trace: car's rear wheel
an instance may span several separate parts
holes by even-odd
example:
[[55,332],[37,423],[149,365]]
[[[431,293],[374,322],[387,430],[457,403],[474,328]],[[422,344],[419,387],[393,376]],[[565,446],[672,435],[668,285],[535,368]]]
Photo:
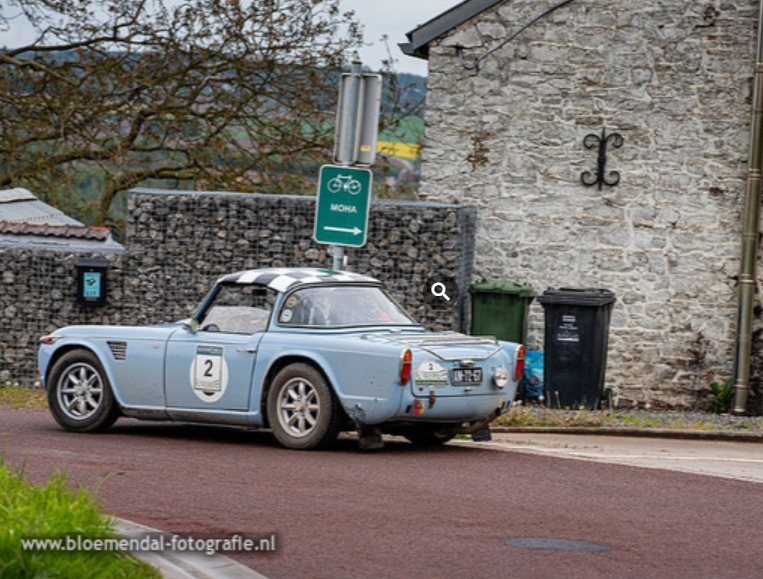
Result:
[[278,373],[269,391],[267,405],[269,422],[276,439],[286,448],[307,450],[326,446],[335,440],[341,428],[341,411],[334,395],[321,373],[311,366],[303,363],[295,363],[286,367]]
[[452,429],[436,427],[422,427],[410,430],[404,433],[405,438],[414,445],[419,446],[437,446],[445,444],[454,438],[456,434]]
[[91,351],[78,349],[64,354],[54,365],[49,376],[48,391],[48,401],[51,412],[58,423],[67,430],[82,432],[104,430],[113,424],[119,414],[119,409],[115,399],[107,376],[98,358]]

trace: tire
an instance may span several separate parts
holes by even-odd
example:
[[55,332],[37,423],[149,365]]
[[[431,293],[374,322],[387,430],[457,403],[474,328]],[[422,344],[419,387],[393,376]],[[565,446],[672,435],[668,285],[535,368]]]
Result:
[[79,349],[64,354],[54,365],[49,375],[48,390],[48,402],[52,415],[64,429],[79,432],[91,432],[108,429],[119,417],[119,409],[107,376],[98,358],[91,351]]
[[455,437],[456,433],[447,428],[430,427],[428,428],[419,428],[408,431],[402,435],[415,446],[437,446],[444,445]]
[[267,405],[269,422],[274,435],[280,444],[289,449],[308,450],[327,446],[335,440],[341,429],[341,410],[333,392],[320,372],[310,365],[302,363],[295,363],[286,367],[278,373],[268,393]]

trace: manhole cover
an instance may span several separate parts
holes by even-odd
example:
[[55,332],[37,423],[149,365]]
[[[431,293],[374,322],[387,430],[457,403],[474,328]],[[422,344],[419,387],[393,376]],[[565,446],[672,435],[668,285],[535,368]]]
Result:
[[611,550],[611,546],[589,541],[556,539],[548,538],[515,538],[513,539],[506,539],[501,542],[508,546],[532,550],[546,550],[576,552],[591,553],[603,553]]

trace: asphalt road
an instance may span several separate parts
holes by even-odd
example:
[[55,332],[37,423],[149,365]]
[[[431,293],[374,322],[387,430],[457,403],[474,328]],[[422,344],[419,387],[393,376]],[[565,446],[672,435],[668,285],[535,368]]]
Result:
[[[236,532],[256,537],[278,533],[277,553],[236,553],[233,557],[272,579],[329,578],[558,578],[717,579],[763,577],[763,502],[759,483],[690,474],[459,445],[420,451],[403,442],[392,442],[380,453],[360,453],[352,440],[342,440],[334,451],[298,452],[280,449],[266,433],[122,421],[106,434],[84,435],[62,432],[46,413],[0,409],[0,438],[6,463],[24,464],[31,479],[40,481],[63,462],[74,480],[99,485],[103,508],[118,516],[176,533],[221,536]],[[503,544],[511,539],[578,540],[604,546],[610,550],[595,553],[529,549]]]

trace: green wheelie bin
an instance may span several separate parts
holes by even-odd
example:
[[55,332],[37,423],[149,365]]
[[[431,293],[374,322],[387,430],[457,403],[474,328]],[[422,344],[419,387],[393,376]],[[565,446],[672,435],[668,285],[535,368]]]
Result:
[[472,285],[470,289],[472,305],[471,330],[471,335],[491,335],[501,340],[523,344],[526,344],[529,307],[534,298],[532,286],[506,281],[483,281]]

